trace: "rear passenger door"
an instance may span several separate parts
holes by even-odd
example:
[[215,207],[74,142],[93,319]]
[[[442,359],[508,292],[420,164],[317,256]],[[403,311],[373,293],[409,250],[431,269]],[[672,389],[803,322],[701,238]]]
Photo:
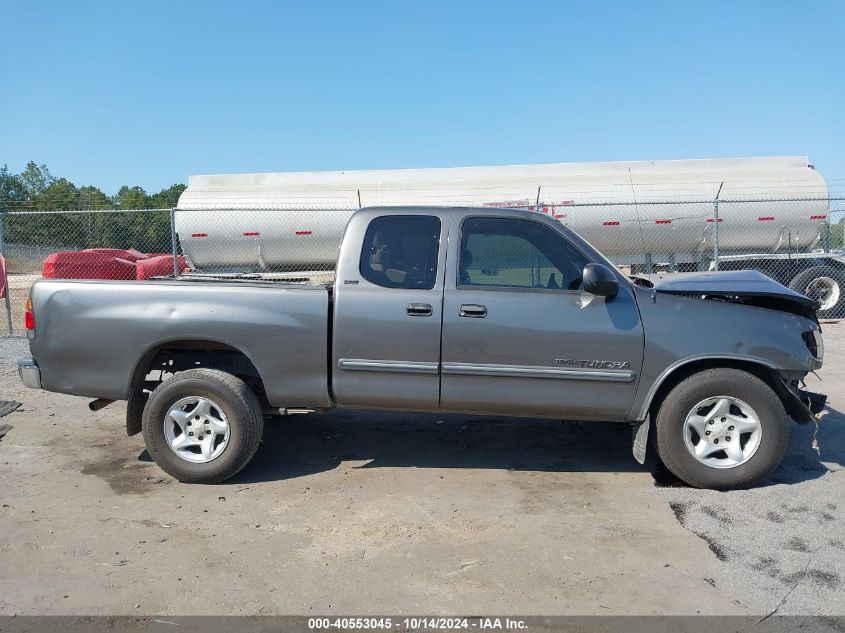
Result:
[[340,406],[405,410],[437,410],[439,405],[439,375],[443,280],[446,250],[441,244],[448,233],[449,213],[415,212],[411,210],[375,210],[355,215],[347,230],[347,235],[364,235],[361,252],[346,252],[338,268],[334,306],[332,383],[335,400]]

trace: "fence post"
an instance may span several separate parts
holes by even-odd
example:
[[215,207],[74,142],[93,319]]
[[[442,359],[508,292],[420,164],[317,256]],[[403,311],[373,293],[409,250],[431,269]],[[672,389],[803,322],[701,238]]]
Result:
[[178,278],[180,271],[178,261],[177,236],[175,225],[175,207],[171,207],[170,212],[170,221],[171,237],[173,261],[173,276]]
[[[832,229],[832,225],[830,219],[828,219],[823,223],[823,227],[820,236],[821,247],[824,253],[831,253],[832,239],[831,233]],[[831,217],[829,208],[827,212],[829,218]]]
[[[8,283],[8,276],[7,271],[5,266],[3,273],[5,277],[3,281],[5,285],[5,291],[4,296],[6,311],[6,317],[8,333],[11,337],[13,334],[13,327],[10,296],[10,289]],[[5,257],[4,225],[6,213],[4,212],[0,212],[0,256]]]
[[713,249],[714,267],[717,272],[719,269],[719,198],[724,182],[721,182],[715,198],[714,205],[714,244]]

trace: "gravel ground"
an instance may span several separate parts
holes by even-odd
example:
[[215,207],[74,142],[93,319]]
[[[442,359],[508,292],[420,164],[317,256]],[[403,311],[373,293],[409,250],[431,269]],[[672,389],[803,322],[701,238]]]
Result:
[[654,494],[666,500],[684,526],[705,540],[722,564],[715,582],[730,589],[758,612],[784,614],[845,614],[845,457],[845,322],[823,324],[826,361],[819,378],[809,377],[808,388],[829,395],[828,415],[821,421],[817,436],[821,455],[811,449],[815,428],[793,425],[790,444],[782,465],[767,484],[748,491],[717,492],[678,487],[657,488]]
[[0,337],[0,379],[2,386],[2,391],[0,395],[4,399],[20,399],[20,396],[25,395],[28,390],[21,385],[17,373],[17,358],[29,354],[29,347],[27,339],[22,337]]
[[722,493],[671,486],[663,473],[654,478],[630,458],[630,432],[619,425],[404,415],[336,412],[269,426],[255,463],[230,483],[218,486],[183,486],[150,464],[140,438],[122,434],[123,407],[118,404],[93,414],[84,399],[24,389],[17,380],[15,359],[29,350],[25,339],[0,338],[0,398],[22,400],[23,409],[2,419],[16,427],[0,442],[0,481],[4,482],[0,523],[0,614],[147,614],[421,613],[626,614],[845,614],[845,474],[845,387],[845,324],[825,324],[826,365],[809,388],[829,393],[831,406],[818,434],[821,456],[810,449],[814,428],[794,426],[788,455],[770,482],[754,490]]
[[24,406],[2,420],[15,426],[0,442],[0,614],[90,615],[459,614],[746,614],[749,610],[732,595],[709,582],[720,566],[703,541],[680,526],[665,501],[651,496],[652,477],[631,458],[629,427],[613,424],[338,411],[269,421],[256,459],[234,479],[217,486],[188,486],[172,480],[151,463],[140,436],[125,437],[123,403],[90,413],[86,399],[22,388],[15,374],[15,358],[26,352],[26,340],[0,340],[0,398],[21,400]]

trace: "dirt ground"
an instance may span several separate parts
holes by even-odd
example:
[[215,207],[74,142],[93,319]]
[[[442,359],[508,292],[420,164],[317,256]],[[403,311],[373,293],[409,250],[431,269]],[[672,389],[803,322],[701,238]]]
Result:
[[833,405],[819,435],[822,456],[809,449],[814,429],[795,426],[790,454],[772,480],[758,490],[725,494],[656,485],[654,475],[631,458],[631,431],[624,425],[448,416],[337,412],[272,420],[256,460],[232,482],[215,486],[182,485],[151,464],[140,436],[125,437],[122,404],[91,413],[84,399],[24,389],[16,377],[15,358],[28,350],[25,339],[0,339],[0,399],[22,401],[22,408],[0,420],[15,427],[0,441],[0,615],[22,614],[469,614],[688,614],[845,613],[840,582],[845,579],[842,534],[845,500],[843,415],[845,398],[845,324],[825,325],[828,358],[820,376]]

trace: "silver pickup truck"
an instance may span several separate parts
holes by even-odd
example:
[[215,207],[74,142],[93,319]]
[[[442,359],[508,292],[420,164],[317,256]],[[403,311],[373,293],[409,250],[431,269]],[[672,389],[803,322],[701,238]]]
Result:
[[822,366],[823,346],[813,301],[753,271],[681,275],[658,283],[626,276],[581,238],[556,221],[535,213],[508,208],[363,208],[349,220],[332,283],[289,283],[258,275],[197,275],[133,282],[40,280],[32,287],[27,322],[32,356],[18,361],[25,386],[94,398],[92,409],[127,399],[127,433],[143,432],[148,451],[161,468],[183,482],[216,483],[233,476],[249,462],[261,443],[265,415],[319,412],[333,407],[378,410],[509,415],[624,422],[634,426],[634,454],[642,464],[648,445],[674,474],[693,486],[723,489],[752,486],[778,466],[788,441],[788,417],[805,424],[821,411],[825,397],[799,389],[806,374]]

